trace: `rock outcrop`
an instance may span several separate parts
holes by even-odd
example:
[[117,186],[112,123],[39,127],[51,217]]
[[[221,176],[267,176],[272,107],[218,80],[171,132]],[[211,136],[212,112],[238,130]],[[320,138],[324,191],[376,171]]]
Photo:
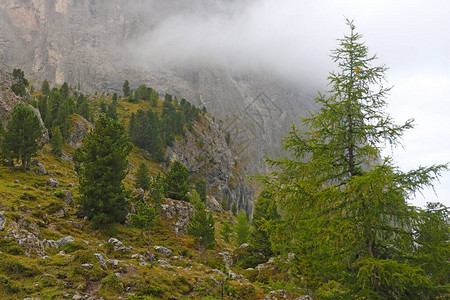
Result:
[[190,221],[194,213],[194,208],[191,204],[187,202],[170,199],[165,199],[164,204],[162,204],[162,215],[167,219],[172,221],[172,227],[174,231],[177,235],[186,233],[187,225]]
[[[221,199],[225,198],[228,202],[229,208],[234,201],[238,206],[238,208],[243,209],[250,213],[252,212],[252,207],[254,191],[251,184],[245,181],[248,172],[245,166],[241,164],[238,156],[234,149],[226,142],[226,135],[222,127],[207,116],[202,122],[194,124],[191,131],[186,131],[186,135],[176,140],[173,146],[168,148],[168,156],[170,160],[177,160],[181,162],[188,168],[191,177],[203,177],[207,183],[208,191],[217,199]],[[216,206],[216,210],[220,210],[220,205]]]
[[86,135],[93,127],[93,125],[80,115],[76,114],[72,114],[74,115],[71,115],[71,127],[69,130],[67,138],[67,143],[73,147],[77,148],[81,146],[82,144],[82,140]]
[[[7,123],[10,114],[16,105],[21,104],[26,104],[24,100],[13,93],[10,87],[13,82],[12,73],[12,69],[8,66],[1,62],[0,63],[0,122],[4,127]],[[39,111],[37,108],[30,106],[38,117],[43,128],[43,137],[41,140],[41,144],[48,142],[49,138],[48,131],[45,127]]]

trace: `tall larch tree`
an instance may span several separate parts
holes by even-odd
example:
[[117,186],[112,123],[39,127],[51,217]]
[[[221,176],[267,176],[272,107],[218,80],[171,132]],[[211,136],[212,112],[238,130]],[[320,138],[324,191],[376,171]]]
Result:
[[305,280],[309,288],[316,290],[319,297],[327,297],[332,293],[334,298],[358,297],[368,299],[412,299],[426,296],[432,284],[423,269],[407,258],[414,253],[415,244],[412,233],[417,222],[415,209],[406,203],[410,196],[432,183],[447,166],[441,165],[420,168],[405,173],[395,166],[389,157],[383,158],[381,153],[383,145],[396,146],[405,130],[412,128],[412,120],[397,126],[385,111],[387,94],[391,88],[384,86],[387,67],[374,65],[377,57],[369,55],[368,49],[361,41],[361,35],[356,32],[353,22],[347,21],[351,32],[339,41],[339,47],[332,51],[331,57],[338,67],[337,72],[331,72],[328,78],[330,89],[327,93],[319,94],[315,101],[320,105],[320,111],[303,120],[301,128],[294,126],[284,141],[284,146],[291,156],[267,161],[275,170],[263,179],[267,188],[276,198],[278,210],[283,219],[273,229],[272,242],[278,251],[295,254],[293,273]]

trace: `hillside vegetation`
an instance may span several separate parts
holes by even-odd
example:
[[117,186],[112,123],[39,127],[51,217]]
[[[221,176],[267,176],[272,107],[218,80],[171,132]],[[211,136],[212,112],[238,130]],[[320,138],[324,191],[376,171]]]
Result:
[[376,64],[376,57],[370,55],[352,21],[347,21],[351,33],[343,37],[331,56],[338,68],[329,75],[329,90],[315,98],[320,110],[304,119],[299,127],[293,125],[283,142],[288,156],[265,160],[272,170],[269,174],[254,176],[262,190],[253,204],[253,190],[245,180],[245,166],[237,158],[230,135],[205,110],[168,94],[161,99],[156,91],[142,83],[134,91],[126,80],[123,85],[123,96],[105,94],[83,95],[80,90],[67,84],[53,88],[44,80],[40,90],[34,91],[21,70],[14,70],[11,88],[18,95],[5,97],[18,105],[2,105],[11,117],[3,122],[1,151],[2,157],[0,195],[0,298],[17,299],[28,297],[47,299],[292,299],[446,299],[449,295],[449,209],[440,203],[430,203],[423,209],[408,205],[408,198],[434,183],[449,164],[438,164],[405,172],[394,165],[392,157],[382,157],[383,146],[398,146],[404,132],[413,128],[413,119],[397,125],[385,110],[390,89],[385,86],[385,66]]

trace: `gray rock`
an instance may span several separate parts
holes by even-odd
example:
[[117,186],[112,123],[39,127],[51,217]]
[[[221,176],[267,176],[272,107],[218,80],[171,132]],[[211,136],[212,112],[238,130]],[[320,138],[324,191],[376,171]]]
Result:
[[44,239],[42,242],[45,248],[57,248],[59,247],[58,243],[54,240],[50,239],[51,240]]
[[231,270],[227,270],[229,271],[227,272],[229,277],[232,279],[237,279],[238,277],[238,275],[237,275],[233,272]]
[[35,255],[40,257],[45,256],[45,250],[43,244],[36,235],[24,229],[20,230],[10,229],[8,233],[16,242],[19,245],[25,248],[25,255],[30,256]]
[[173,252],[173,251],[163,246],[154,246],[154,248],[156,251],[157,252],[167,257],[168,257],[172,256]]
[[161,205],[162,207],[162,215],[167,219],[172,221],[171,225],[174,232],[178,235],[186,233],[187,224],[190,222],[192,217],[194,213],[194,208],[191,204],[187,202],[174,200],[170,199],[164,199],[165,203]]
[[81,230],[83,227],[83,225],[75,222],[73,221],[67,221],[67,223],[76,228]]
[[91,269],[95,266],[94,265],[86,263],[81,265],[83,268],[89,269]]
[[16,179],[12,182],[16,184],[20,183],[21,182],[17,179]]
[[75,183],[69,183],[68,182],[67,187],[75,187]]
[[140,267],[141,266],[146,266],[150,264],[144,261],[141,262],[139,262]]
[[68,190],[61,190],[65,195],[65,203],[66,205],[70,205],[73,204],[73,197],[70,191]]
[[86,135],[93,127],[93,125],[80,115],[75,115],[73,119],[72,120],[72,125],[68,133],[67,140],[68,144],[75,148],[82,146],[82,141],[83,139]]
[[226,252],[219,252],[218,255],[220,255],[222,258],[226,268],[230,268],[233,264],[233,262],[232,255],[228,252],[224,251]]
[[4,230],[6,222],[6,217],[5,219],[4,213],[2,210],[0,213],[0,230]]
[[219,284],[219,281],[212,276],[208,277],[217,285]]
[[113,250],[119,252],[126,252],[128,253],[132,251],[132,247],[131,246],[127,247],[124,246],[122,242],[115,238],[111,238],[108,240],[108,244],[112,244],[113,246]]
[[51,187],[58,187],[59,183],[57,179],[51,178],[50,177],[47,181],[47,185]]
[[212,269],[211,271],[216,274],[221,275],[219,276],[225,277],[225,274],[221,271],[217,269]]
[[56,245],[57,243],[58,247],[60,247],[70,242],[74,242],[75,240],[72,236],[68,236],[63,238],[62,238],[56,241]]
[[47,171],[44,165],[39,161],[33,168],[33,171],[38,175],[47,175]]
[[118,266],[120,262],[119,260],[115,259],[108,259],[108,263],[112,266],[112,268],[116,269]]
[[156,262],[159,264],[166,264],[167,265],[171,263],[166,259],[160,259]]
[[108,269],[108,267],[105,260],[102,255],[103,254],[97,253],[93,254],[96,256],[99,261],[102,268],[104,269]]
[[214,196],[207,195],[206,198],[206,206],[208,210],[215,212],[222,213],[224,212],[222,207],[220,203],[214,198]]
[[139,254],[134,254],[130,257],[133,259],[137,259],[142,261],[146,260],[145,259],[144,255],[137,253]]

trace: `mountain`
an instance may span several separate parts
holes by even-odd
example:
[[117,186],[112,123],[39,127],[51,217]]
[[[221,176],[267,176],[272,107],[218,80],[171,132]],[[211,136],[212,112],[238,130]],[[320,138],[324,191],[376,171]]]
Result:
[[277,156],[282,152],[280,140],[293,121],[297,121],[309,110],[314,109],[312,98],[308,93],[268,72],[219,65],[209,62],[197,64],[168,66],[164,68],[152,68],[141,61],[130,48],[133,42],[143,38],[145,34],[174,12],[181,9],[192,9],[236,2],[230,1],[175,1],[155,0],[142,7],[143,1],[107,0],[80,1],[76,0],[1,0],[0,5],[0,59],[13,66],[34,74],[40,80],[49,79],[56,84],[68,83],[74,85],[80,84],[82,90],[120,92],[125,79],[129,80],[132,88],[137,88],[137,84],[144,83],[162,93],[169,93],[186,99],[199,107],[205,106],[207,110],[220,119],[225,130],[229,131],[241,159],[248,162],[249,172],[266,171],[263,163],[265,156]]

